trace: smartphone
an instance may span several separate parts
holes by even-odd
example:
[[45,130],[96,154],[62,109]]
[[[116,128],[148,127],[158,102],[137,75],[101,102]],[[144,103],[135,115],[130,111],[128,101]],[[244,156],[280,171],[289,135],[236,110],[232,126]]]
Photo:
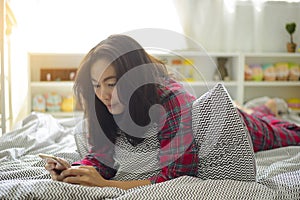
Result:
[[40,153],[39,156],[40,158],[45,159],[51,159],[58,163],[66,168],[70,168],[71,166],[69,163],[62,159],[58,157],[48,154],[46,154]]

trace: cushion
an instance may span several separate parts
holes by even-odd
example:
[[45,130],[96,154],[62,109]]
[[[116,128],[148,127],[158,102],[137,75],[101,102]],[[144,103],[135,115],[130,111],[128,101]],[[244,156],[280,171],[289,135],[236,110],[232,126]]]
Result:
[[211,89],[194,102],[192,108],[192,127],[195,140],[198,147],[199,162],[198,167],[198,177],[202,179],[227,179],[243,181],[256,181],[256,166],[251,138],[245,125],[233,104],[232,100],[224,86],[220,82]]

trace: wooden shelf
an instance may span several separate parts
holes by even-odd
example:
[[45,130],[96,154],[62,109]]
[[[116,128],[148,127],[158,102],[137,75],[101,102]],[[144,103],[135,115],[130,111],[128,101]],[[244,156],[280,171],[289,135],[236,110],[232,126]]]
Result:
[[254,81],[245,81],[244,84],[244,86],[259,87],[283,87],[298,86],[296,87],[300,86],[300,81],[262,81],[258,82]]
[[224,84],[226,86],[232,87],[233,86],[237,86],[238,84],[238,82],[236,81],[223,81],[225,82],[219,81],[206,81],[208,82],[202,81],[196,81],[194,82],[180,82],[184,85],[197,86],[211,86],[215,85],[220,82]]
[[59,118],[74,117],[83,116],[83,112],[81,111],[76,111],[72,112],[44,112],[50,114],[55,117]]
[[74,82],[70,81],[34,81],[32,82],[31,83],[31,87],[60,87],[64,86],[69,87],[73,87]]

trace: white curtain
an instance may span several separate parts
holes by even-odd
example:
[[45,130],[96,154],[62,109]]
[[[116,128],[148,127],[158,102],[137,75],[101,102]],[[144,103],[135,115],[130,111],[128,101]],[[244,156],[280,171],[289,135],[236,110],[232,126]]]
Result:
[[291,22],[296,22],[297,26],[296,31],[293,36],[296,43],[300,46],[300,3],[294,3],[267,1],[260,6],[262,7],[257,7],[251,1],[225,0],[174,0],[183,28],[185,34],[198,42],[208,51],[219,51],[230,52],[234,51],[245,52],[286,52],[286,44],[290,39],[289,35],[285,29],[285,24]]

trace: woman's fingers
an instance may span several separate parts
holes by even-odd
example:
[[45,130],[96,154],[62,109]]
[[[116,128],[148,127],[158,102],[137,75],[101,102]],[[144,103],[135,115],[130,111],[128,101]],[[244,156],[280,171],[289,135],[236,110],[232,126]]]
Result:
[[[62,165],[55,160],[51,159],[46,159],[45,169],[50,173],[52,179],[55,180],[62,181],[63,179],[63,177],[59,176],[63,170],[64,171],[66,168],[66,167]],[[62,158],[61,160],[63,160]]]
[[96,170],[92,167],[88,166],[88,168],[85,166],[78,166],[80,167],[75,167],[69,168],[65,170],[61,173],[61,176],[67,177],[70,176],[80,176],[87,175],[91,173],[91,170]]
[[70,168],[68,169],[63,171],[59,177],[59,178],[63,178],[63,181],[68,183],[84,185],[89,186],[99,186],[104,179],[102,177],[93,166],[82,166],[74,168]]

